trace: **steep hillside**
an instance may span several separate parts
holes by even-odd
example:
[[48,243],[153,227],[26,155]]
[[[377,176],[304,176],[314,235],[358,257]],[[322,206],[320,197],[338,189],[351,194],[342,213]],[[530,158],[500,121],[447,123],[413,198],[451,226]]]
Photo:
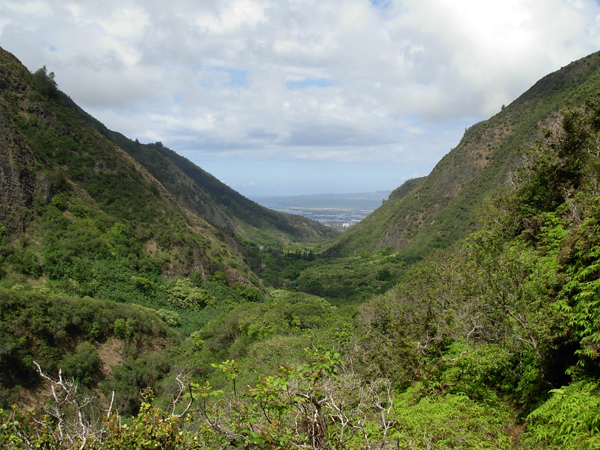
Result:
[[341,255],[356,252],[373,251],[386,246],[392,246],[397,250],[401,250],[407,259],[417,258],[425,249],[450,246],[475,228],[477,212],[492,191],[507,181],[509,174],[521,161],[520,151],[529,147],[534,141],[542,136],[542,127],[552,126],[557,120],[559,111],[565,107],[578,106],[591,94],[600,90],[600,53],[595,53],[575,62],[543,78],[524,94],[489,120],[474,125],[467,129],[459,145],[445,156],[427,177],[418,182],[410,180],[394,192],[384,204],[351,230],[335,239],[327,251],[329,255]]
[[0,277],[20,274],[74,284],[82,294],[123,301],[130,296],[110,286],[109,277],[124,277],[120,286],[138,292],[130,278],[143,273],[145,277],[197,276],[198,280],[209,281],[216,272],[233,288],[237,284],[260,287],[259,281],[243,261],[236,242],[232,238],[180,204],[176,196],[131,156],[91,127],[70,109],[62,105],[61,96],[51,74],[42,69],[32,75],[13,55],[0,50],[0,244]]
[[317,242],[334,237],[337,233],[334,229],[297,215],[281,213],[263,207],[241,195],[190,161],[164,146],[161,142],[145,144],[132,140],[117,132],[110,130],[80,108],[68,97],[61,93],[60,101],[103,135],[124,150],[152,174],[177,200],[179,204],[196,213],[212,225],[230,235],[234,234],[265,244],[277,244],[295,242]]

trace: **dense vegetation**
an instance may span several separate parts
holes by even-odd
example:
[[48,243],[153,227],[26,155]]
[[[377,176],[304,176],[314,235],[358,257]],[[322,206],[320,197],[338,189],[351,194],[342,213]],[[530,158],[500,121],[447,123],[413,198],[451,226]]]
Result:
[[562,107],[582,106],[588,96],[596,93],[600,88],[600,53],[594,53],[544,77],[525,93],[490,119],[476,124],[467,129],[460,143],[441,160],[427,177],[416,180],[410,180],[394,192],[382,206],[352,229],[332,241],[328,254],[337,256],[355,253],[374,252],[383,247],[390,245],[403,252],[405,259],[418,259],[423,252],[433,248],[448,248],[474,230],[477,225],[477,212],[496,189],[505,183],[509,174],[522,162],[519,151],[529,147],[538,139],[543,137],[543,127],[553,127],[559,119]]
[[387,247],[372,255],[366,253],[354,256],[339,258],[326,258],[311,249],[282,250],[277,248],[268,248],[261,250],[255,245],[247,244],[246,260],[255,273],[259,276],[263,283],[275,288],[283,287],[288,290],[297,291],[317,295],[326,299],[333,304],[362,302],[375,293],[383,293],[395,284],[406,268],[406,264],[401,255]]
[[[600,98],[592,95],[581,108],[565,110],[520,157],[523,163],[480,212],[478,229],[456,245],[424,253],[399,252],[392,246],[381,246],[380,251],[328,259],[312,242],[290,245],[272,233],[267,241],[253,242],[247,234],[209,224],[182,206],[171,191],[93,129],[81,127],[82,115],[65,108],[52,77],[44,68],[33,75],[21,71],[2,86],[21,86],[3,94],[0,125],[20,145],[4,146],[3,173],[22,173],[20,185],[9,177],[0,178],[6,197],[0,228],[0,441],[2,448],[109,449],[134,448],[190,449],[243,448],[430,449],[465,448],[532,449],[597,449],[600,445],[600,152]],[[396,190],[386,204],[411,196],[428,181],[419,178]],[[536,104],[554,108],[556,99],[546,100],[544,87]]]

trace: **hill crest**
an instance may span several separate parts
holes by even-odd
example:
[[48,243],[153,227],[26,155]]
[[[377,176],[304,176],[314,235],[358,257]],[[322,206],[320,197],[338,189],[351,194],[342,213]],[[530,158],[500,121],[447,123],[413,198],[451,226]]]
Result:
[[390,199],[352,229],[333,240],[326,251],[329,256],[365,252],[374,252],[389,245],[409,259],[417,258],[425,251],[432,248],[444,248],[450,246],[475,229],[479,210],[487,198],[500,186],[505,183],[510,172],[520,164],[521,159],[520,152],[533,144],[542,134],[542,129],[559,121],[561,108],[580,106],[589,95],[600,90],[600,53],[594,53],[542,78],[531,88],[493,117],[469,127],[458,145],[442,158],[429,175],[418,180],[409,180],[390,195]]

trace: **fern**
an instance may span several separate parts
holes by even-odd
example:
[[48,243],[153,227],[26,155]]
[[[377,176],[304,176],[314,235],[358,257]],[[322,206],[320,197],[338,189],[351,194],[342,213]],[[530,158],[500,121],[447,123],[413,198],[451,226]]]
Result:
[[580,381],[563,388],[550,391],[553,395],[550,399],[528,416],[528,426],[533,435],[532,439],[538,444],[551,445],[559,445],[566,450],[594,450],[600,448],[600,394],[598,384],[594,382]]

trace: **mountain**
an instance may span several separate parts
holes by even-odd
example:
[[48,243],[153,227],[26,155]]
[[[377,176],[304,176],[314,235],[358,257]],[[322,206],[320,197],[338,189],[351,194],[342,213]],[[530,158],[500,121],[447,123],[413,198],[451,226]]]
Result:
[[385,203],[352,229],[335,239],[325,253],[331,256],[373,251],[390,245],[402,253],[407,260],[417,258],[427,249],[448,247],[476,228],[476,217],[485,200],[500,186],[507,182],[510,174],[522,161],[522,151],[530,147],[535,141],[543,136],[542,129],[555,125],[562,109],[581,105],[590,94],[598,92],[600,88],[600,53],[594,53],[544,77],[512,103],[490,119],[476,124],[467,129],[458,146],[452,150],[439,162],[428,176],[407,182],[393,192]]
[[[184,206],[202,186],[179,189],[173,178],[188,166],[160,145],[141,146],[137,157],[115,144],[122,136],[94,125],[67,101],[45,69],[30,74],[12,55],[0,52],[0,441],[0,447],[69,449],[146,448],[151,441],[161,448],[212,449],[235,448],[466,448],[530,449],[537,448],[599,449],[600,445],[600,258],[600,103],[595,82],[596,55],[542,81],[501,114],[468,130],[459,147],[448,155],[428,177],[410,180],[393,192],[382,207],[390,226],[399,204],[407,221],[433,201],[437,220],[454,213],[456,229],[469,226],[466,193],[485,188],[481,173],[499,185],[520,159],[513,146],[531,143],[544,123],[552,128],[510,178],[511,184],[487,205],[479,230],[469,235],[462,245],[431,252],[409,267],[389,245],[373,256],[363,253],[333,260],[252,246],[226,225],[217,225],[217,215],[237,226],[242,220],[217,202],[200,217],[200,205]],[[258,263],[274,275],[302,273],[305,292],[270,289],[270,302],[260,302],[265,290],[241,258],[250,248],[260,255]],[[383,289],[360,305],[332,305],[310,292],[368,290]],[[417,231],[403,246],[432,244]],[[591,92],[583,107],[558,114],[561,106],[579,103]],[[423,210],[420,228],[427,230]],[[455,237],[447,232],[445,246]],[[226,191],[222,198],[238,199]],[[436,188],[448,198],[433,195]]]
[[[273,212],[248,200],[196,166],[159,144],[143,145],[107,129],[59,91],[52,74],[44,68],[31,74],[14,55],[0,49],[0,329],[0,414],[15,401],[41,406],[45,393],[34,392],[41,379],[33,360],[54,376],[60,367],[66,377],[76,377],[83,385],[115,382],[128,364],[143,366],[149,374],[142,378],[155,380],[170,370],[168,365],[142,362],[202,328],[208,322],[238,304],[259,303],[268,293],[247,263],[251,237],[273,244],[323,239],[333,231],[303,217]],[[123,392],[133,385],[129,378],[115,391]],[[139,388],[131,389],[131,399],[139,404]],[[128,410],[127,401],[120,394],[119,409]],[[33,389],[27,395],[21,388]]]
[[142,144],[132,140],[117,132],[110,130],[75,104],[69,97],[61,93],[60,98],[61,102],[73,111],[84,121],[121,148],[152,174],[176,198],[178,203],[201,217],[215,227],[230,235],[234,234],[259,243],[272,245],[297,242],[319,242],[337,235],[336,231],[319,223],[296,215],[281,213],[264,207],[238,193],[190,161],[164,146],[161,142],[150,144]]
[[[1,262],[13,259],[17,271],[77,280],[78,267],[90,259],[115,258],[119,251],[131,259],[157,265],[165,276],[186,275],[197,271],[204,280],[216,272],[223,273],[231,286],[239,283],[260,288],[259,282],[244,262],[244,239],[277,245],[292,242],[321,240],[334,235],[335,231],[302,217],[271,211],[247,199],[192,163],[159,143],[143,145],[105,127],[80,108],[66,95],[59,90],[52,75],[42,68],[32,75],[12,54],[0,49],[0,224],[3,234],[32,241],[24,245],[12,243],[5,251]],[[64,249],[69,232],[80,236],[74,240],[81,248]],[[52,245],[62,249],[50,255]],[[25,259],[31,267],[23,268]]]
[[92,260],[114,259],[120,254],[134,261],[159,261],[160,271],[169,276],[199,272],[205,277],[217,271],[223,272],[232,283],[258,285],[258,281],[243,262],[234,242],[205,220],[179,204],[177,197],[126,152],[89,126],[61,103],[61,96],[51,76],[43,69],[32,75],[16,58],[5,51],[0,51],[0,202],[0,220],[7,234],[20,240],[4,249],[4,258],[11,256],[17,266],[22,266],[27,260],[30,267],[17,270],[58,279],[67,277],[76,281]]

